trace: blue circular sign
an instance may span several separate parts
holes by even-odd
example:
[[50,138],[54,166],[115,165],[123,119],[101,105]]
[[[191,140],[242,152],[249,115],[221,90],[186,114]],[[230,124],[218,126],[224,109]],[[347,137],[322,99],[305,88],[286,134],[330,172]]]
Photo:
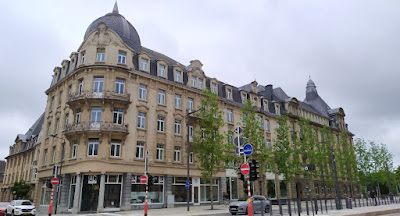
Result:
[[243,151],[245,155],[249,155],[252,154],[253,150],[253,149],[252,145],[248,143],[249,144],[247,144],[243,147]]
[[189,189],[190,183],[188,182],[185,183],[185,188],[188,189]]

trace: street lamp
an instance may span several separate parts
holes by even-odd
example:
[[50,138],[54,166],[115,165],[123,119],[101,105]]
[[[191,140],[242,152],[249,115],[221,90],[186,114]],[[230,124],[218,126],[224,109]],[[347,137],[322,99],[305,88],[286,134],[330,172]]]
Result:
[[[187,109],[186,121],[187,129],[187,185],[188,183],[190,187],[190,175],[189,177],[190,171],[189,159],[190,151],[190,138],[189,117],[193,114],[200,111],[204,110],[204,108],[200,108],[200,109],[193,111],[189,111],[191,110]],[[189,187],[187,190],[187,211],[190,211],[190,206],[189,208],[190,202],[190,194]]]
[[[58,175],[60,180],[62,172],[63,159],[64,155],[65,142],[65,138],[60,138],[55,135],[55,134],[51,134],[48,136],[62,140],[62,145],[61,156],[60,163],[60,167],[59,171],[60,169],[59,176],[58,173],[56,173],[57,177]],[[57,194],[57,201],[55,207],[55,214],[57,214],[57,208],[59,201],[59,200],[61,196],[61,186],[59,183],[58,188],[59,186],[59,192]]]

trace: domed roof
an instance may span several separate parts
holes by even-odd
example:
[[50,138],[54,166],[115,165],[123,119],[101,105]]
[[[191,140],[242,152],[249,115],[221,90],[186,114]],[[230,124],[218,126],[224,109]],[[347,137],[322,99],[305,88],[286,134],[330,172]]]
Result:
[[310,79],[309,80],[307,83],[307,87],[316,87],[315,83]]
[[94,30],[98,27],[99,23],[103,22],[106,26],[116,32],[127,45],[137,52],[140,52],[141,47],[141,43],[140,38],[136,30],[130,22],[126,20],[123,16],[119,14],[117,4],[116,2],[115,4],[112,12],[105,15],[97,19],[90,24],[86,31],[84,38],[85,39],[88,37],[90,32]]

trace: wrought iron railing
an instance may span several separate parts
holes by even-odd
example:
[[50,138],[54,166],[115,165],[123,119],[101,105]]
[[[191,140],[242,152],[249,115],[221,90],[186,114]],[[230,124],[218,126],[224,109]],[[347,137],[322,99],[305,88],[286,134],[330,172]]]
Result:
[[67,135],[72,133],[81,132],[111,132],[124,133],[128,133],[128,124],[123,125],[119,124],[115,124],[111,122],[80,122],[82,123],[74,124],[68,124],[64,132]]
[[83,91],[81,92],[73,93],[69,95],[68,102],[79,101],[77,100],[96,99],[116,100],[127,102],[130,102],[130,94],[125,94],[127,93],[121,94],[117,93],[113,91],[105,91],[99,92],[87,91]]

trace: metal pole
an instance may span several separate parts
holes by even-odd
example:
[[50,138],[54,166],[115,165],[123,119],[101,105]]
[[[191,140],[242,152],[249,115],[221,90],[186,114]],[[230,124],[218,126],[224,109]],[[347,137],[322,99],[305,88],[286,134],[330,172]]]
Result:
[[248,216],[253,216],[252,200],[251,199],[250,184],[250,177],[248,174],[247,178],[248,186]]
[[187,211],[190,211],[190,201],[189,203],[190,197],[190,178],[190,168],[189,163],[190,145],[190,137],[189,132],[190,134],[189,123],[189,110],[187,110],[186,122],[187,126],[187,181],[189,184],[189,188],[187,190]]
[[336,168],[336,164],[334,152],[333,148],[333,146],[331,150],[332,152],[332,156],[333,166],[335,178],[335,187],[336,193],[335,198],[336,208],[337,210],[341,210],[342,209],[340,199],[340,192],[338,182],[337,172]]
[[393,194],[391,182],[389,171],[388,165],[386,161],[386,170],[388,179],[389,189],[389,194],[391,203],[393,203]]
[[144,174],[147,178],[146,187],[145,199],[144,212],[144,216],[147,216],[148,208],[148,201],[147,203],[148,195],[148,187],[149,179],[147,175],[148,167],[148,150],[146,149],[145,166]]
[[313,202],[311,190],[309,181],[310,181],[309,177],[309,173],[308,173],[309,171],[308,170],[306,171],[307,175],[307,183],[309,190],[308,192],[310,196],[310,200],[312,209],[313,215],[314,216],[314,204]]
[[[59,175],[58,176],[59,182],[57,186],[58,188],[57,197],[57,201],[55,205],[55,214],[57,214],[58,205],[60,201],[61,193],[61,189],[62,185],[61,184],[62,172],[63,160],[64,154],[65,140],[66,139],[62,138],[63,142],[61,154],[60,165]],[[59,139],[61,139],[60,137]]]

